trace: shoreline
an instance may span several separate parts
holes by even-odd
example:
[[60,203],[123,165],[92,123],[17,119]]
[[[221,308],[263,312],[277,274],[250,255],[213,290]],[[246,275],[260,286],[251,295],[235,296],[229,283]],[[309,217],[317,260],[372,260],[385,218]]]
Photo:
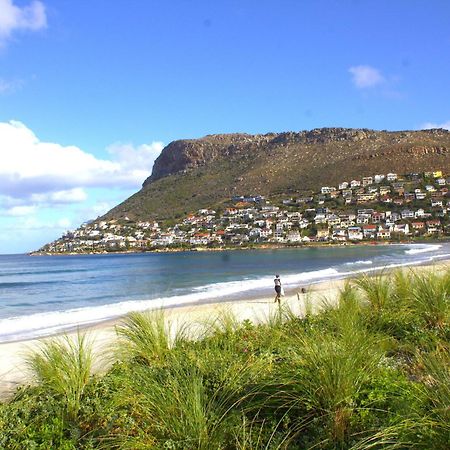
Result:
[[[153,305],[149,304],[145,309],[136,308],[92,320],[81,320],[77,322],[56,324],[51,328],[32,331],[21,336],[8,338],[0,342],[0,347],[5,344],[17,343],[45,339],[64,334],[69,334],[81,329],[88,329],[119,320],[132,311],[165,310],[175,310],[185,308],[194,308],[212,305],[224,305],[239,302],[251,302],[265,297],[267,289],[258,288],[259,293],[255,288],[238,292],[234,292],[226,295],[203,299],[190,299],[186,301],[179,299],[180,303],[171,303],[172,297],[161,299],[169,303],[157,302]],[[364,273],[372,275],[388,270],[389,271],[409,267],[415,267],[426,266],[443,263],[447,260],[450,261],[450,255],[430,257],[427,261],[421,260],[405,263],[393,264],[385,266],[380,266],[351,269],[333,274],[305,280],[302,282],[296,281],[294,286],[292,282],[285,289],[288,296],[296,294],[302,288],[308,288],[330,282],[337,282],[355,277]],[[71,313],[77,313],[80,308],[70,310],[60,312]],[[366,247],[368,243],[355,245],[355,246]],[[128,299],[124,299],[116,304],[126,303]],[[409,245],[407,244],[394,244],[382,243],[386,245]],[[135,301],[147,301],[144,299],[139,299]],[[99,308],[109,305],[98,305]],[[285,249],[281,246],[280,250]]]
[[62,253],[58,252],[43,252],[35,251],[27,253],[30,256],[67,256],[90,255],[108,255],[160,253],[208,252],[216,252],[245,250],[249,251],[254,250],[300,249],[311,248],[356,247],[375,246],[404,245],[422,244],[427,245],[446,243],[450,242],[450,238],[446,237],[441,239],[435,239],[431,240],[425,239],[415,239],[396,241],[380,241],[376,240],[358,241],[334,242],[329,241],[292,244],[270,244],[266,243],[262,244],[256,244],[252,246],[231,246],[208,248],[210,247],[173,248],[167,247],[151,249],[141,249],[114,251],[66,252]]
[[[152,305],[150,299],[137,299],[136,302],[149,301],[148,306],[143,309],[139,307],[95,319],[82,319],[78,321],[56,324],[52,327],[44,328],[27,332],[24,329],[24,334],[15,336],[11,332],[11,336],[5,335],[6,339],[0,341],[0,345],[44,339],[64,334],[72,333],[77,330],[91,328],[114,321],[119,320],[130,312],[135,311],[160,310],[168,310],[184,308],[193,308],[208,305],[220,305],[237,302],[249,302],[260,299],[266,295],[267,289],[259,287],[223,295],[209,298],[182,300],[178,303],[171,303],[172,299],[177,297],[166,297]],[[314,286],[330,282],[353,278],[364,273],[374,275],[380,272],[394,270],[409,267],[416,267],[434,265],[450,261],[450,254],[429,256],[426,260],[420,260],[403,263],[395,263],[383,266],[371,266],[355,269],[350,268],[344,271],[315,278],[308,278],[301,282],[295,280],[295,285],[291,282],[285,289],[288,294],[298,292],[301,288]],[[59,312],[66,313],[76,313],[84,308],[75,308]],[[109,306],[119,305],[130,300],[124,299],[117,303],[113,303]],[[357,243],[355,247],[367,247],[368,243]],[[408,246],[408,244],[397,244],[381,243],[385,245],[403,245]],[[435,240],[434,244],[429,243],[424,245],[440,245]],[[109,305],[98,305],[99,309]],[[286,247],[279,247],[281,251]]]
[[[78,326],[69,331],[59,332],[45,337],[6,342],[0,343],[0,399],[6,399],[12,395],[18,387],[29,384],[30,378],[26,371],[25,355],[34,349],[38,348],[41,343],[65,335],[73,338],[80,331],[87,334],[93,343],[94,355],[101,355],[114,344],[117,338],[115,327],[121,323],[126,315],[95,323]],[[240,321],[249,320],[255,323],[260,323],[268,319],[277,311],[278,306],[274,301],[274,295],[254,298],[238,299],[173,306],[162,309],[166,320],[176,326],[188,325],[194,327],[205,323],[209,320],[216,318],[221,311],[229,311]],[[305,312],[306,308],[311,307],[314,312],[319,309],[325,300],[332,303],[337,301],[340,290],[351,276],[339,278],[333,278],[315,283],[311,282],[306,284],[308,292],[304,293],[298,292],[303,286],[291,287],[282,298],[281,303],[287,305],[295,315],[302,316]],[[419,270],[448,270],[450,266],[450,258],[433,262],[423,263],[412,267]],[[384,269],[378,271],[368,272],[372,275]],[[389,272],[396,269],[390,267]],[[358,276],[359,272],[353,275]]]
[[[121,324],[126,315],[93,324],[79,326],[69,332],[60,332],[45,337],[6,342],[0,343],[0,401],[9,399],[19,387],[30,384],[31,380],[27,371],[25,359],[27,354],[39,348],[41,343],[66,335],[72,339],[76,337],[79,332],[86,333],[93,346],[94,357],[103,355],[117,340],[115,329],[117,325]],[[255,323],[265,321],[278,310],[278,304],[274,303],[274,297],[263,297],[188,305],[171,306],[163,309],[165,320],[176,327],[181,327],[186,324],[193,328],[202,325],[215,318],[223,311],[228,311],[237,317],[239,321],[250,320]],[[328,280],[312,285],[306,294],[300,294],[299,298],[296,292],[289,291],[281,300],[281,304],[287,304],[296,314],[301,315],[305,309],[306,299],[317,307],[323,299],[335,297],[345,280]],[[104,368],[102,363],[95,372],[101,372]],[[145,311],[159,311],[157,309]]]

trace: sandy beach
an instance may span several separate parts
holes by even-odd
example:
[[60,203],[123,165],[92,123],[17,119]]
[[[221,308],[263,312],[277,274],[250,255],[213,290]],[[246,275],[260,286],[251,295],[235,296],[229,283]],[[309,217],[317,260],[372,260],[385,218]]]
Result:
[[[255,323],[263,322],[277,312],[279,307],[274,301],[274,296],[270,295],[271,297],[214,303],[168,308],[164,310],[166,319],[172,325],[172,331],[185,324],[192,325],[193,330],[218,316],[222,310],[232,313],[239,321],[249,320]],[[0,344],[0,398],[5,399],[12,395],[19,386],[29,383],[30,379],[26,369],[25,358],[27,354],[37,348],[41,342],[53,337]],[[319,309],[326,302],[335,302],[344,283],[344,279],[335,279],[308,286],[306,294],[301,292],[301,288],[288,290],[280,303],[287,305],[292,312],[300,316],[305,313],[305,308],[310,306],[313,311]],[[122,318],[116,319],[83,328],[82,331],[88,333],[90,339],[93,343],[94,354],[101,355],[113,344],[116,338],[115,326],[121,323]],[[448,270],[450,266],[450,259],[431,265],[413,266],[413,270]],[[73,331],[67,334],[74,337],[77,332]]]

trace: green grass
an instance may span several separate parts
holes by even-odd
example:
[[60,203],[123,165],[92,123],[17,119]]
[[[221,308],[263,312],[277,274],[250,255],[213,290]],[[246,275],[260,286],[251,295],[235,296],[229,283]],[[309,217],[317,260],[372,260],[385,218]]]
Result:
[[20,389],[12,399],[0,405],[0,449],[195,449],[199,450],[308,449],[446,449],[450,440],[450,379],[449,274],[406,270],[373,277],[363,277],[345,284],[336,304],[326,303],[320,312],[313,314],[309,305],[302,319],[283,305],[260,325],[240,320],[225,309],[206,324],[188,327],[170,322],[163,312],[130,314],[117,329],[119,343],[104,356],[115,363],[102,375],[92,376],[93,358],[89,340],[80,333],[74,340],[64,337],[47,341],[27,359],[35,385]]
[[66,336],[48,341],[42,344],[38,350],[28,355],[27,360],[28,367],[35,381],[45,390],[51,393],[61,396],[61,400],[70,419],[76,419],[85,389],[91,378],[93,361],[92,354],[92,345],[88,340],[86,335],[78,333],[76,338],[72,339]]

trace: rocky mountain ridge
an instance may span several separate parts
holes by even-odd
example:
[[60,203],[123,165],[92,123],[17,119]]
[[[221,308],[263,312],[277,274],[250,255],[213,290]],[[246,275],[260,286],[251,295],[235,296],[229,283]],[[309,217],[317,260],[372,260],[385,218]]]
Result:
[[447,171],[450,167],[450,132],[442,129],[414,131],[379,131],[367,129],[322,128],[309,131],[258,134],[229,134],[209,135],[199,139],[177,140],[166,146],[155,162],[151,176],[144,182],[141,190],[106,214],[105,218],[129,217],[133,219],[150,219],[163,220],[176,218],[203,207],[215,207],[233,195],[275,195],[316,189],[323,185],[336,185],[342,181],[369,175],[392,172],[404,173],[440,169]]
[[221,157],[231,157],[246,151],[260,149],[268,153],[279,147],[288,146],[305,146],[319,144],[325,145],[334,142],[355,142],[364,141],[371,147],[386,144],[384,141],[386,137],[390,137],[388,145],[393,147],[379,153],[374,153],[367,155],[358,155],[359,159],[366,156],[372,158],[398,151],[403,151],[415,155],[434,153],[445,153],[450,151],[447,147],[422,145],[410,147],[411,141],[421,134],[424,138],[443,137],[449,134],[448,130],[439,129],[416,131],[388,132],[366,129],[322,128],[309,131],[276,133],[270,133],[262,135],[237,134],[229,134],[209,135],[199,139],[191,139],[174,141],[164,148],[161,154],[155,162],[151,176],[144,182],[144,186],[165,176],[205,165]]

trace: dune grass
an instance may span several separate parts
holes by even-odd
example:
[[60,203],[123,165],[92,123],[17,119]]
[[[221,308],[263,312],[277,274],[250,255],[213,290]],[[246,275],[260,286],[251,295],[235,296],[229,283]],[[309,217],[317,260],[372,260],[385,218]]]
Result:
[[308,306],[303,317],[298,317],[286,305],[278,308],[260,324],[240,320],[225,310],[207,322],[194,327],[170,323],[162,312],[130,314],[117,329],[119,344],[110,350],[114,365],[102,376],[92,377],[93,358],[88,338],[80,334],[75,339],[63,338],[47,341],[28,360],[36,385],[20,390],[13,399],[0,405],[0,448],[121,449],[245,450],[262,449],[446,449],[450,440],[450,343],[449,313],[450,275],[431,272],[425,273],[407,270],[352,280],[345,284],[336,304],[324,303],[321,311],[314,315]]
[[92,350],[92,345],[85,334],[77,333],[76,337],[72,339],[66,336],[53,339],[42,344],[38,350],[32,352],[28,355],[26,360],[28,368],[36,382],[45,390],[51,393],[61,396],[65,409],[69,418],[73,420],[77,417],[84,392],[92,374],[93,359]]

